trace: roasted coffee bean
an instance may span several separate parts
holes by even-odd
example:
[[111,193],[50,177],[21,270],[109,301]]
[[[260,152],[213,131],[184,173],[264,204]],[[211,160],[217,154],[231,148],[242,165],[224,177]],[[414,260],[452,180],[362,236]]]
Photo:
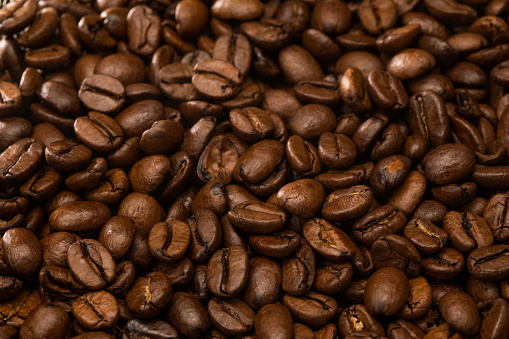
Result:
[[403,235],[415,246],[418,251],[425,254],[431,254],[436,253],[443,249],[449,240],[448,234],[442,229],[436,226],[429,220],[425,218],[416,218],[409,221],[403,231]]
[[500,298],[500,291],[497,283],[493,283],[483,282],[472,277],[469,277],[466,282],[466,292],[473,298],[476,303],[479,303],[491,299]]
[[41,244],[33,232],[23,228],[11,228],[4,233],[2,239],[2,251],[5,262],[14,272],[16,274],[25,279],[33,279],[41,266],[42,260],[42,248]]
[[280,258],[284,258],[297,251],[300,245],[301,237],[298,233],[288,230],[266,235],[249,235],[249,245],[255,250],[266,256]]
[[135,232],[145,237],[149,235],[151,229],[154,224],[164,219],[164,211],[157,201],[152,197],[142,193],[131,193],[122,200],[119,207],[118,215],[121,215],[131,217],[135,223]]
[[175,292],[170,301],[169,306],[163,315],[164,319],[174,326],[178,331],[180,333],[189,338],[198,338],[202,336],[202,334],[208,330],[210,326],[210,320],[206,308],[191,294],[187,292]]
[[335,126],[335,116],[331,109],[323,105],[315,104],[312,104],[303,106],[297,110],[293,116],[287,121],[287,125],[293,134],[296,134],[307,140],[318,138],[324,132],[332,131]]
[[200,62],[195,66],[194,71],[195,73],[192,77],[192,83],[196,90],[205,96],[214,99],[228,99],[237,94],[243,81],[243,76],[239,69],[223,60],[217,59],[208,59]]
[[[422,167],[427,179],[438,185],[446,185],[465,178],[473,172],[475,162],[472,151],[469,147],[463,144],[444,144],[439,146],[425,156],[422,163]],[[438,176],[438,170],[440,173]]]
[[[31,50],[26,52],[24,58],[27,65],[31,67],[49,70],[58,68],[69,60],[70,56],[70,49],[64,46],[55,44]],[[57,88],[63,92],[72,96],[67,98],[69,100],[62,100],[61,103],[70,104],[63,107],[68,108],[70,113],[75,112],[79,107],[79,103],[76,99],[76,91],[70,87],[67,89],[54,83],[50,84],[46,84],[45,88],[38,89],[38,96],[42,98],[46,97],[50,88],[56,89]]]
[[372,191],[369,187],[362,185],[357,185],[349,188],[335,191],[326,197],[325,201],[322,208],[322,213],[327,220],[334,221],[343,221],[356,219],[368,211],[373,201],[373,195]]
[[6,117],[12,115],[20,109],[22,101],[22,93],[19,88],[10,82],[0,81],[0,95],[1,99],[0,110],[0,117]]
[[482,214],[483,219],[487,222],[491,229],[495,238],[499,241],[505,241],[509,236],[507,233],[506,228],[507,208],[508,198],[506,194],[501,193],[493,195],[489,200]]
[[135,230],[134,222],[131,218],[123,216],[114,216],[103,225],[98,239],[103,246],[109,251],[114,259],[117,260],[126,254],[133,241]]
[[485,220],[477,214],[469,212],[465,213],[461,213],[454,211],[450,211],[445,216],[443,222],[443,228],[449,236],[452,245],[461,252],[467,253],[477,248],[493,245],[494,239],[491,230]]
[[161,68],[158,73],[159,84],[158,84],[163,94],[172,100],[187,101],[198,99],[198,95],[191,82],[194,72],[192,65],[182,64],[168,64]]
[[117,301],[113,295],[105,291],[98,291],[96,292],[89,292],[74,300],[72,304],[72,314],[84,328],[91,331],[98,330],[107,330],[115,324],[119,317],[119,307]]
[[278,204],[288,212],[303,218],[310,218],[316,215],[319,210],[320,210],[325,199],[325,190],[318,180],[310,179],[300,179],[286,185],[281,188],[277,193],[276,199]]
[[432,256],[422,259],[423,270],[426,274],[428,276],[434,279],[451,279],[457,276],[463,269],[465,263],[465,259],[462,254],[458,251],[454,249],[446,246],[443,250],[437,253]]
[[60,231],[80,232],[100,229],[111,217],[111,212],[105,204],[93,201],[74,201],[63,205],[53,211],[50,216],[49,221],[54,228]]
[[380,34],[394,26],[396,24],[397,16],[397,10],[395,4],[389,1],[379,0],[374,2],[368,1],[364,1],[359,5],[358,12],[359,20],[366,31],[371,34]]
[[410,287],[408,279],[404,272],[394,267],[384,267],[375,272],[367,281],[364,296],[364,302],[367,310],[373,315],[383,315],[388,316],[396,314],[402,310],[410,294]]
[[359,242],[367,246],[371,246],[375,240],[384,235],[389,234],[397,234],[405,227],[406,219],[405,215],[396,208],[390,205],[384,205],[368,212],[356,221],[353,226],[353,234]]
[[400,79],[388,72],[376,70],[373,70],[369,75],[367,79],[367,86],[370,96],[377,107],[394,111],[398,111],[407,107],[408,103],[408,95]]
[[294,255],[292,258],[288,258],[283,261],[282,268],[283,277],[282,286],[283,289],[286,293],[297,296],[302,295],[308,292],[314,280],[316,265],[316,259],[312,249],[308,244],[303,244],[300,248]]
[[92,159],[90,163],[83,171],[74,173],[70,175],[65,179],[65,183],[66,187],[72,190],[77,191],[86,191],[91,190],[97,187],[103,178],[107,170],[107,161],[103,158],[96,158]]
[[154,122],[151,127],[143,132],[140,141],[140,149],[148,154],[170,154],[175,150],[182,140],[184,136],[184,132],[182,124],[173,120],[168,119],[164,120],[159,120]]
[[[1,133],[0,142],[0,149],[2,152],[12,144],[19,140],[30,136],[34,134],[34,126],[27,119],[18,117],[9,117],[0,119],[0,129]],[[36,137],[33,138],[41,140]],[[9,133],[6,132],[9,131]]]
[[161,17],[157,15],[157,13],[147,6],[139,5],[139,6],[132,7],[127,16],[127,33],[129,44],[129,49],[138,54],[145,55],[149,55],[153,53],[159,44],[161,36],[162,27],[161,22]]
[[428,282],[424,277],[420,276],[413,279],[409,279],[410,293],[407,301],[405,306],[402,311],[398,313],[398,316],[404,319],[412,320],[413,319],[418,319],[424,317],[430,309],[432,305],[432,288]]
[[503,319],[507,319],[508,313],[507,303],[504,299],[498,298],[493,298],[493,299],[485,301],[478,303],[478,308],[480,312],[482,317],[481,326],[479,330],[480,336],[498,335],[504,333],[508,330],[508,326]]
[[40,242],[42,246],[42,267],[47,266],[54,265],[62,267],[68,267],[67,258],[67,253],[68,249],[72,244],[81,239],[82,238],[72,233],[66,232],[59,232],[57,231],[41,239]]
[[119,168],[114,168],[114,169],[107,171],[101,181],[97,187],[90,191],[85,192],[85,196],[87,200],[97,201],[109,205],[115,205],[121,202],[123,198],[127,195],[129,184],[127,176],[123,170]]
[[249,262],[247,250],[240,246],[232,246],[217,251],[213,254],[208,263],[207,272],[207,281],[209,289],[213,295],[219,298],[234,298],[240,293],[246,284],[249,270]]
[[293,87],[296,95],[298,99],[304,103],[309,104],[318,104],[329,105],[329,106],[337,104],[340,101],[341,97],[339,86],[336,83],[327,81],[301,81]]
[[422,76],[435,66],[436,62],[435,58],[426,50],[409,48],[398,53],[387,63],[387,71],[393,74],[402,80],[406,80]]
[[370,186],[375,195],[384,194],[398,186],[404,179],[411,165],[411,161],[408,157],[400,155],[393,155],[379,161],[375,166],[373,170],[373,173],[370,179]]
[[467,259],[467,266],[468,270],[473,277],[484,282],[489,282],[506,278],[509,273],[505,266],[505,262],[507,257],[508,249],[506,245],[499,244],[497,245],[486,246],[474,250],[470,253]]
[[148,239],[148,245],[153,256],[160,261],[171,263],[177,261],[186,253],[191,241],[191,231],[188,225],[180,221],[172,221],[171,223],[165,222],[156,223],[151,230]]
[[37,169],[44,155],[44,146],[41,141],[27,137],[16,141],[0,154],[0,181],[4,183],[13,183],[13,184],[22,182],[29,178]]
[[116,275],[116,266],[112,256],[106,248],[101,245],[97,240],[89,239],[84,239],[76,242],[70,246],[67,255],[69,267],[74,277],[84,286],[90,289],[96,290],[100,289],[113,281]]
[[230,111],[230,123],[233,130],[241,139],[250,142],[256,142],[269,137],[273,133],[274,123],[269,113],[256,107],[248,107],[235,109]]
[[126,296],[126,304],[130,311],[135,315],[141,318],[149,318],[154,317],[162,313],[168,304],[172,296],[172,291],[171,282],[165,273],[158,271],[149,274],[145,277],[141,277],[136,280],[129,291]]
[[81,84],[78,95],[81,101],[88,109],[110,114],[119,110],[123,105],[125,101],[125,88],[119,80],[106,75],[95,74],[85,78]]
[[213,212],[218,216],[222,215],[225,211],[226,207],[226,203],[225,186],[222,181],[216,180],[208,183],[204,186],[197,192],[193,201],[191,205],[191,210],[195,212],[201,208],[209,209]]
[[356,305],[351,305],[343,310],[339,316],[338,325],[339,330],[342,336],[344,337],[350,334],[361,331],[373,331],[377,335],[384,335],[385,331],[383,327],[378,320],[369,313],[364,305],[360,304],[354,304]]
[[305,224],[302,230],[305,239],[313,249],[326,259],[333,261],[344,261],[352,258],[356,250],[355,246],[344,232],[339,228],[324,219],[315,218]]
[[469,295],[463,292],[457,292],[453,291],[446,294],[440,299],[440,310],[444,318],[451,327],[466,335],[471,335],[477,332],[480,326],[480,316],[474,301]]
[[219,135],[212,138],[201,154],[197,167],[197,173],[200,178],[205,181],[220,180],[226,184],[229,184],[233,179],[234,171],[237,161],[246,149],[244,145],[235,142],[231,139],[224,135]]
[[208,303],[207,308],[213,324],[224,333],[228,335],[242,335],[248,333],[254,324],[255,314],[253,310],[246,303],[239,299],[235,299],[224,300],[213,298]]
[[425,137],[432,146],[436,147],[445,143],[449,140],[450,134],[450,125],[444,103],[440,96],[434,92],[429,91],[425,91],[414,95],[409,99],[409,125],[413,133],[420,134]]
[[21,338],[36,338],[34,337],[43,338],[47,337],[64,338],[69,329],[70,324],[68,315],[66,311],[56,305],[49,303],[43,303],[34,308],[27,318],[25,320],[19,330],[19,334]]
[[283,297],[283,303],[294,317],[306,324],[313,326],[318,326],[323,325],[331,320],[338,310],[337,302],[332,298],[328,297],[328,296],[313,292],[310,292],[305,295],[298,297],[287,294]]
[[382,133],[389,121],[389,119],[384,115],[376,114],[359,125],[352,136],[352,140],[355,144],[357,149],[358,157],[362,159],[371,152],[371,150],[375,143]]
[[320,80],[323,76],[323,72],[318,63],[310,53],[300,46],[292,45],[284,48],[279,54],[279,59],[282,70],[286,80],[291,84],[296,84],[302,81],[307,81]]
[[280,142],[273,140],[264,140],[255,144],[245,151],[237,161],[233,171],[233,175],[235,179],[241,182],[258,183],[267,178],[270,174],[282,160],[284,155],[284,147]]
[[259,312],[256,314],[255,321],[255,331],[257,337],[270,338],[281,338],[288,339],[293,337],[292,318],[288,308],[280,304],[268,304],[261,308]]
[[86,116],[78,117],[75,121],[74,126],[74,130],[79,141],[86,145],[92,149],[101,152],[110,152],[120,147],[123,141],[123,132],[121,128],[113,118],[101,113],[92,111]]
[[412,243],[403,237],[393,234],[388,234],[377,239],[373,244],[371,250],[375,266],[379,269],[385,267],[394,267],[398,268],[410,277],[416,277],[419,273],[421,269],[421,257],[419,253]]
[[254,310],[258,310],[263,306],[274,302],[278,295],[282,280],[282,271],[281,266],[275,261],[260,255],[249,260],[249,272],[247,281],[243,291],[240,297],[244,301]]
[[265,234],[280,231],[283,227],[287,218],[286,214],[282,208],[277,205],[270,203],[266,203],[255,201],[249,201],[236,205],[232,210],[228,212],[228,218],[233,225],[248,233],[260,233]]
[[[346,288],[351,281],[353,276],[353,270],[352,265],[348,262],[341,262],[339,263],[326,261],[328,262],[322,262],[317,264],[315,277],[312,288],[321,293],[328,294],[340,292]],[[356,254],[361,251],[357,250]]]
[[2,292],[2,296],[0,299],[3,302],[16,297],[22,290],[24,286],[22,280],[15,278],[5,276],[1,276],[0,279],[0,291]]
[[189,246],[188,255],[190,259],[196,262],[201,262],[211,257],[220,246],[221,243],[222,233],[221,225],[218,219],[212,210],[205,208],[199,208],[194,211],[194,215],[185,221],[189,226],[191,233],[191,238]]
[[62,140],[60,141],[55,141],[45,148],[45,153],[46,161],[57,170],[65,172],[74,172],[84,168],[89,163],[92,158],[92,150],[85,146],[74,142],[70,140]]
[[473,8],[469,6],[458,3],[453,0],[443,0],[435,2],[427,0],[424,2],[430,14],[440,19],[458,26],[468,25],[474,21],[477,17],[477,14]]
[[344,73],[340,83],[340,93],[343,101],[353,112],[363,112],[368,110],[373,106],[367,88],[363,73],[357,67],[352,67],[347,69]]
[[165,337],[169,338],[174,339],[178,338],[178,333],[176,329],[168,323],[160,319],[145,319],[133,318],[126,322],[123,328],[122,333],[122,338],[125,339],[137,338],[141,336],[151,336],[154,338],[161,339]]
[[322,165],[321,161],[319,157],[317,148],[312,144],[301,137],[297,135],[292,135],[287,141],[285,148],[285,152],[290,166],[300,177],[308,177],[316,175],[321,171]]
[[130,138],[136,136],[141,137],[144,131],[151,127],[155,121],[164,119],[164,108],[160,102],[153,100],[142,100],[127,107],[115,116],[115,120],[122,129],[125,138]]

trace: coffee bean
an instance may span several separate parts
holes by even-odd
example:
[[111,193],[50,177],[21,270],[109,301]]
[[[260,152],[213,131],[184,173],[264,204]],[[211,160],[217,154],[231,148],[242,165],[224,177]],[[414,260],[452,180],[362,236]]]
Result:
[[369,187],[362,185],[357,185],[349,188],[335,191],[326,197],[325,201],[322,208],[322,213],[328,220],[335,221],[340,221],[351,220],[359,217],[368,211],[372,203],[373,197],[372,191]]
[[149,335],[155,338],[162,338],[165,336],[168,338],[174,339],[178,338],[178,333],[176,329],[168,323],[160,319],[145,319],[133,318],[126,322],[123,329],[122,334],[123,338],[129,339],[134,338],[141,336],[145,336]]
[[398,234],[405,227],[406,219],[403,213],[396,208],[390,205],[385,205],[374,209],[366,213],[355,222],[353,226],[353,235],[363,244],[367,246],[371,246],[375,240],[384,235],[389,234]]
[[217,59],[208,59],[200,62],[195,66],[194,71],[195,73],[192,77],[192,83],[196,90],[205,96],[214,99],[228,99],[237,94],[243,81],[243,76],[239,69],[223,60]]
[[440,310],[448,324],[453,328],[467,335],[477,332],[480,326],[480,316],[474,301],[470,296],[463,292],[449,292],[440,299]]
[[311,326],[318,326],[329,322],[338,310],[338,307],[336,301],[328,296],[313,292],[310,292],[300,297],[297,297],[287,294],[283,297],[283,303],[289,310],[292,315],[299,320]]
[[70,202],[54,210],[50,216],[50,224],[56,229],[60,231],[80,232],[100,229],[111,217],[111,212],[105,204],[99,202],[89,201],[77,201],[73,202]]
[[249,259],[249,272],[247,281],[240,298],[247,303],[253,310],[258,310],[265,305],[275,302],[278,295],[282,280],[282,271],[281,266],[275,261],[264,256],[260,256]]
[[69,268],[77,280],[86,287],[95,290],[101,289],[103,287],[112,282],[116,275],[115,267],[116,267],[115,263],[110,253],[97,240],[89,239],[84,239],[76,242],[70,246],[67,255]]
[[96,74],[85,78],[81,84],[78,95],[81,101],[88,109],[110,114],[119,110],[123,105],[125,101],[125,88],[119,80],[105,75]]
[[503,279],[509,274],[505,268],[506,255],[507,251],[506,245],[499,244],[497,245],[486,246],[474,250],[468,255],[467,262],[467,268],[474,278],[487,282]]
[[[463,144],[444,144],[439,146],[427,154],[423,160],[422,164],[424,173],[427,179],[438,185],[443,185],[453,183],[466,177],[473,172],[475,160],[473,158],[472,150]],[[438,171],[440,172],[440,177],[438,177]]]
[[[19,334],[21,338],[38,337],[53,337],[57,338],[64,337],[68,331],[68,327],[70,324],[67,312],[63,309],[55,305],[48,303],[43,303],[33,309],[23,323],[23,324],[19,330]],[[43,322],[44,326],[40,326]]]
[[141,277],[136,280],[129,291],[126,296],[126,304],[130,311],[135,315],[141,318],[149,318],[154,317],[162,313],[165,308],[168,304],[172,295],[171,281],[164,273],[157,271],[149,274],[145,277]]
[[297,296],[307,293],[311,287],[314,279],[316,266],[316,257],[311,247],[304,243],[292,258],[287,258],[283,261],[282,268],[283,277],[282,286],[283,289],[286,293]]
[[303,218],[310,218],[316,215],[320,209],[325,199],[325,191],[319,181],[311,179],[300,179],[286,185],[279,190],[276,197],[278,204],[291,214],[297,215]]
[[119,316],[119,309],[118,304],[114,296],[107,292],[103,291],[99,291],[95,292],[91,292],[84,294],[72,302],[72,313],[81,325],[88,330],[106,330],[115,324]]
[[187,292],[178,292],[174,293],[167,309],[164,314],[164,318],[171,324],[181,333],[187,337],[192,338],[198,338],[206,331],[207,331],[210,325],[210,320],[205,307],[191,294]]
[[162,26],[161,25],[161,18],[157,14],[157,13],[147,6],[140,5],[138,6],[134,6],[129,12],[127,16],[127,33],[129,44],[129,49],[138,54],[145,55],[149,55],[153,53],[160,42]]
[[397,313],[402,310],[409,296],[410,290],[408,279],[405,274],[397,268],[391,267],[384,267],[375,272],[367,281],[364,296],[364,301],[367,311],[374,315],[382,315],[389,316]]
[[248,272],[249,268],[247,251],[242,246],[230,246],[232,247],[221,249],[213,254],[209,261],[207,269],[207,280],[209,289],[216,297],[223,298],[234,298],[241,292],[247,281]]
[[350,259],[354,254],[356,250],[354,245],[345,233],[340,229],[336,227],[324,219],[316,218],[306,223],[303,228],[303,236],[312,248],[325,258],[334,261],[340,261]]
[[25,279],[32,279],[41,266],[42,260],[42,248],[41,244],[34,234],[34,233],[26,229],[20,228],[11,228],[5,232],[2,238],[2,247],[6,264],[14,271],[14,273]]
[[268,304],[261,308],[255,318],[255,329],[257,337],[272,338],[293,338],[292,318],[288,308],[280,304]]
[[6,183],[10,182],[15,183],[23,182],[35,172],[43,157],[44,147],[41,141],[27,137],[27,138],[20,139],[11,145],[4,151],[0,155],[0,181]]
[[254,325],[255,313],[246,303],[239,299],[232,299],[224,300],[213,298],[208,303],[207,307],[212,323],[225,334],[230,335],[242,335],[248,333]]

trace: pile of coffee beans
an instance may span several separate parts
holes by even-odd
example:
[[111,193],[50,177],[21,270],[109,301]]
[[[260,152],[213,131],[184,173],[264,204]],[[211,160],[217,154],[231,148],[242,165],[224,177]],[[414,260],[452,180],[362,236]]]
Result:
[[94,338],[193,338],[324,339],[509,338],[509,0],[1,0],[0,30],[0,338]]

